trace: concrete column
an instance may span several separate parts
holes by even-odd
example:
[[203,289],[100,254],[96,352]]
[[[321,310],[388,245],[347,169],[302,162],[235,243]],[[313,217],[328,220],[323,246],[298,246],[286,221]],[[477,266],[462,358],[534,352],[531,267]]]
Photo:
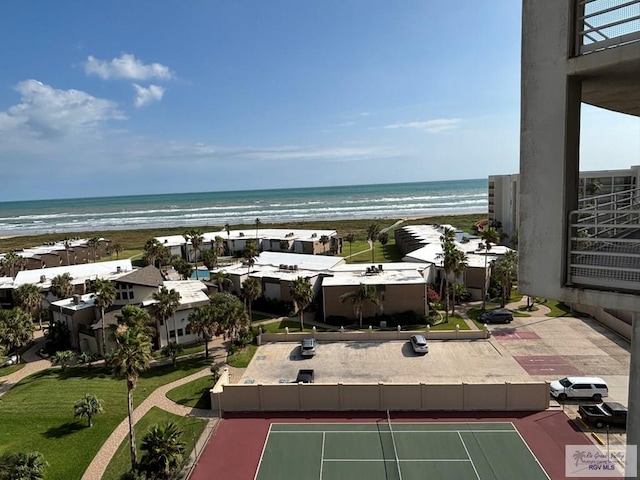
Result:
[[628,445],[638,445],[640,438],[640,351],[638,351],[640,344],[640,313],[636,312],[633,314],[630,368],[628,394],[627,442]]
[[568,213],[577,206],[577,186],[579,175],[579,149],[581,81],[569,75],[567,65],[573,39],[571,2],[554,0],[523,1],[522,70],[520,175],[519,263],[519,287],[524,294],[554,298],[565,283]]

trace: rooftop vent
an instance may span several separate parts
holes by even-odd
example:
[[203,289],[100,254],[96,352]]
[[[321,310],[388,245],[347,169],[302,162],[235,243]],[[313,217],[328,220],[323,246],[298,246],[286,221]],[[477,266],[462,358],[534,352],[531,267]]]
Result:
[[73,304],[75,305],[79,305],[81,300],[81,296],[77,294],[74,294],[72,298],[73,298]]
[[116,268],[116,273],[121,273],[122,269],[122,267],[118,265]]
[[46,277],[45,275],[41,275],[40,278],[40,283],[44,283],[46,281]]

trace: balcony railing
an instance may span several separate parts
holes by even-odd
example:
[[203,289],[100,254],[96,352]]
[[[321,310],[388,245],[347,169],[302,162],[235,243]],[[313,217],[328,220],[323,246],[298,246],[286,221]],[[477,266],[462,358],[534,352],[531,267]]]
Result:
[[570,213],[567,282],[570,286],[587,287],[610,291],[618,291],[640,293],[640,189],[636,188],[611,194],[589,197],[580,201],[581,208]]
[[576,19],[576,55],[580,55],[633,42],[640,41],[640,0],[579,0],[577,4]]

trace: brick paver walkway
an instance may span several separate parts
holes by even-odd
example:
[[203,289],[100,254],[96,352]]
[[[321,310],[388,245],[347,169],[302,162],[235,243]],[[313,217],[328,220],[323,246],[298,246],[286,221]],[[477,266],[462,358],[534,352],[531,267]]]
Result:
[[0,385],[0,397],[7,391],[24,378],[37,372],[51,367],[50,361],[43,359],[36,354],[43,347],[46,340],[43,336],[41,331],[36,331],[35,335],[35,344],[21,356],[21,360],[25,365],[19,370],[7,376],[0,376],[0,382],[5,382]]

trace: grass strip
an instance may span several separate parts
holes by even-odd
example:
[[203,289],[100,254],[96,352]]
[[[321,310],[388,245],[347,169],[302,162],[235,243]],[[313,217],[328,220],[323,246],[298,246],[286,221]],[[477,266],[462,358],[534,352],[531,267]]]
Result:
[[210,398],[209,391],[213,386],[212,377],[206,376],[192,381],[177,387],[167,392],[166,396],[171,400],[179,404],[194,408],[206,409],[210,409]]

